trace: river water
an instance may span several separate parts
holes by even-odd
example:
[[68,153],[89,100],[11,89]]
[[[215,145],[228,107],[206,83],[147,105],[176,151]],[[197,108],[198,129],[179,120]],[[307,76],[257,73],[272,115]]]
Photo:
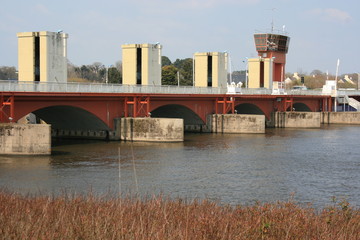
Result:
[[64,192],[82,194],[92,192],[96,194],[116,194],[120,191],[124,194],[152,195],[161,193],[166,196],[189,199],[206,198],[228,204],[253,204],[257,201],[264,202],[273,202],[279,200],[288,200],[293,194],[295,201],[301,204],[311,203],[316,207],[323,207],[332,203],[332,197],[345,198],[354,206],[360,207],[360,150],[359,146],[360,126],[333,126],[324,126],[320,129],[267,129],[265,134],[186,134],[184,143],[143,143],[87,141],[55,142],[52,156],[28,157],[0,156],[0,187],[25,194],[56,194]]

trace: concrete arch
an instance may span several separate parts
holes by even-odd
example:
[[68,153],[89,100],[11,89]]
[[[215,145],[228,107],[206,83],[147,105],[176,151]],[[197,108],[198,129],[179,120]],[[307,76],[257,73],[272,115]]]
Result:
[[[311,112],[311,110],[306,104],[298,102],[299,103],[294,103],[293,105],[293,109],[294,111],[305,112]],[[289,111],[291,110],[289,109],[288,109]]]
[[205,124],[203,120],[194,112],[190,109],[189,108],[182,105],[175,104],[171,104],[169,105],[165,105],[157,108],[151,112],[151,117],[162,118],[179,118],[184,119],[184,125],[200,125]]
[[96,131],[100,130],[104,130],[106,131],[111,129],[103,121],[93,114],[81,108],[77,107],[62,105],[52,106],[39,109],[32,112],[34,114],[38,117],[46,122],[46,123],[51,124],[52,129],[73,130],[92,130]]
[[236,110],[238,114],[250,114],[261,115],[265,115],[265,114],[259,107],[254,104],[248,103],[243,103],[236,106],[235,105],[235,110]]

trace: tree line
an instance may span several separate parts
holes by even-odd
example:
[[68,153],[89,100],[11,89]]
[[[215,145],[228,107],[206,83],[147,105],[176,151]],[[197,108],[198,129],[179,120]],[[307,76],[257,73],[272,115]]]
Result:
[[[122,62],[118,61],[113,65],[107,67],[103,64],[99,62],[94,62],[93,64],[77,66],[68,61],[67,67],[68,75],[68,82],[92,82],[105,83],[122,84]],[[172,63],[168,57],[164,56],[162,58],[162,85],[175,85],[179,84],[185,86],[193,86],[193,65],[192,58],[178,59]],[[18,80],[18,75],[15,67],[1,66],[0,69],[0,80]]]
[[[168,57],[164,56],[162,58],[162,85],[171,85],[192,86],[193,84],[193,58],[177,59],[172,63]],[[241,82],[245,83],[246,70],[240,71],[233,71],[227,78],[236,83]]]
[[119,61],[112,65],[107,67],[103,64],[99,62],[96,62],[92,64],[88,65],[77,66],[68,61],[68,82],[93,82],[106,83],[122,84],[122,63]]
[[[76,66],[69,62],[68,65],[68,82],[96,82],[105,83],[106,81],[109,83],[122,84],[122,61],[117,61],[114,66],[107,67],[100,62],[96,62],[92,64],[88,65]],[[178,84],[186,86],[191,86],[193,79],[193,65],[192,58],[178,59],[173,63],[171,61],[168,57],[162,55],[162,85],[176,85]]]
[[[304,73],[298,73],[299,78],[294,78],[294,74],[292,73],[286,73],[285,79],[286,78],[288,78],[292,80],[291,86],[290,87],[294,85],[304,85],[309,89],[317,89],[322,88],[324,84],[325,86],[326,80],[335,80],[337,76],[330,74],[317,69],[309,73],[310,74]],[[357,88],[358,78],[358,74],[356,73],[351,73],[347,74],[343,74],[337,77],[338,82],[337,84],[338,88]],[[301,77],[303,78],[303,82],[302,83]],[[351,80],[352,81],[347,81],[347,80]]]
[[[120,60],[113,65],[107,67],[103,64],[99,62],[94,62],[93,64],[77,66],[68,61],[67,67],[68,75],[68,82],[92,82],[105,83],[122,84],[122,63]],[[176,61],[172,63],[168,57],[164,56],[162,58],[162,85],[175,85],[179,84],[185,86],[189,86],[193,85],[193,65],[192,58],[180,59],[176,59]],[[1,66],[0,69],[0,80],[18,80],[18,76],[17,71],[15,67]]]
[[[122,61],[117,61],[114,65],[106,66],[99,62],[87,65],[77,66],[68,61],[68,82],[94,82],[103,83],[122,84]],[[193,86],[193,58],[177,59],[173,62],[166,56],[162,56],[162,72],[161,76],[162,80],[162,85],[170,85]],[[294,78],[294,73],[286,73],[285,78],[290,78],[292,82],[290,87],[294,85],[300,85],[304,84],[309,89],[322,88],[327,79],[334,80],[336,76],[327,73],[317,69],[309,73],[298,73],[299,77],[303,77],[303,82],[298,78]],[[353,82],[344,80],[338,83],[338,88],[357,88],[358,74],[354,73],[339,75],[337,80],[344,79],[348,75],[347,79],[353,80],[351,81]],[[16,68],[12,66],[0,66],[0,80],[18,80],[18,73]],[[246,74],[245,70],[240,71],[233,71],[229,77],[227,78],[236,83],[243,82],[244,84]]]

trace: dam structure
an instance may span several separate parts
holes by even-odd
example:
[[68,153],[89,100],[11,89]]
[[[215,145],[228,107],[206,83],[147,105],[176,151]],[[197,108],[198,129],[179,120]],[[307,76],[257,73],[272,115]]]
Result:
[[[286,58],[290,39],[286,36],[273,34],[254,34],[255,44],[259,57],[249,60],[249,78],[246,84],[234,91],[229,91],[228,70],[228,52],[206,52],[194,54],[194,71],[193,86],[161,86],[161,54],[163,46],[158,43],[154,44],[146,43],[126,44],[121,46],[123,53],[123,84],[67,82],[65,60],[68,34],[60,32],[45,32],[19,33],[19,81],[0,81],[0,120],[2,124],[3,142],[7,142],[5,153],[20,149],[16,144],[20,145],[26,142],[29,146],[28,152],[37,147],[29,144],[28,140],[22,139],[21,131],[25,131],[24,127],[9,129],[9,124],[27,124],[30,114],[36,116],[37,122],[44,126],[44,140],[41,145],[49,148],[47,132],[54,138],[74,138],[135,141],[179,142],[184,140],[184,132],[218,133],[249,133],[262,134],[269,127],[319,128],[322,123],[358,123],[360,115],[353,111],[351,117],[341,117],[332,113],[338,97],[351,98],[358,102],[360,95],[358,91],[338,91],[335,97],[331,92],[325,93],[320,90],[303,90],[299,89],[285,90],[283,86]],[[38,152],[49,153],[48,149],[43,149]]]

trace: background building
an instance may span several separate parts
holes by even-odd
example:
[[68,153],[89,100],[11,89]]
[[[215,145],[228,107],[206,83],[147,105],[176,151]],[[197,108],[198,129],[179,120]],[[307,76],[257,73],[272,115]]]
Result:
[[159,44],[128,44],[126,45],[122,45],[122,64],[123,84],[136,85],[161,85],[161,52],[162,46]]
[[256,48],[259,57],[257,58],[248,59],[249,83],[249,88],[282,88],[285,78],[285,72],[286,56],[288,49],[290,38],[287,36],[269,33],[264,34],[255,34],[254,36]]
[[17,34],[18,40],[18,63],[19,81],[30,81],[53,82],[67,82],[67,42],[68,34],[57,32],[42,31],[40,32],[22,32]]
[[194,56],[195,73],[194,84],[197,87],[227,87],[228,59],[228,53],[224,52],[206,52],[204,53],[195,53]]

